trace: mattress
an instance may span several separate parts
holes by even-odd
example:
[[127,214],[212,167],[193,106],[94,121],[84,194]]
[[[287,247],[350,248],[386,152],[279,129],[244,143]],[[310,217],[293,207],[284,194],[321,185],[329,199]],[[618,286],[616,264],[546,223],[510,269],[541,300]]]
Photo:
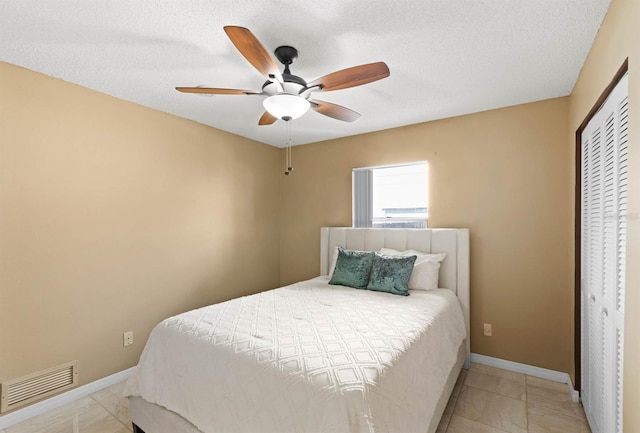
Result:
[[202,432],[248,431],[257,432],[344,432],[425,431],[432,422],[453,367],[459,360],[459,350],[467,334],[460,306],[455,294],[448,290],[414,291],[407,297],[329,285],[326,276],[311,280],[195,310],[167,319],[154,328],[137,367],[125,388],[125,394],[164,408],[178,415]]

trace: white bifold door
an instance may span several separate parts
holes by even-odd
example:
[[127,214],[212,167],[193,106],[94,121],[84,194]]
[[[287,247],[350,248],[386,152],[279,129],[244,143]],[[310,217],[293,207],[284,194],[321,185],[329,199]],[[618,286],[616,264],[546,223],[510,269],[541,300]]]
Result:
[[583,131],[581,137],[582,148],[581,177],[581,321],[582,354],[581,397],[593,433],[622,433],[623,363],[625,294],[625,266],[627,199],[627,179],[628,75],[624,75],[608,98]]

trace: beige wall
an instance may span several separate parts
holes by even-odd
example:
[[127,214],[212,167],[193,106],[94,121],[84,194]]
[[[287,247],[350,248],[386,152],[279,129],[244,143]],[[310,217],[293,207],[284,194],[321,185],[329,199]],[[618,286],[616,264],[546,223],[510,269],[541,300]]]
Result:
[[[280,150],[1,62],[0,67],[0,382],[78,358],[83,384],[135,365],[151,328],[160,320],[178,312],[277,286],[279,271],[278,199],[280,184]],[[122,332],[133,329],[136,341],[132,347],[122,347]]]
[[[551,100],[293,148],[294,174],[282,178],[281,257],[281,283],[287,283],[317,275],[319,266],[319,227],[324,226],[351,226],[351,168],[425,160],[429,162],[430,188],[430,227],[469,227],[471,235],[471,335],[473,352],[561,371],[569,371],[572,360],[572,320],[571,299],[573,295],[570,252],[572,179],[568,169],[572,155],[566,145],[568,114],[568,97]],[[493,337],[483,337],[482,322],[493,323]]]
[[[636,337],[640,326],[640,269],[637,265],[640,261],[640,167],[640,42],[640,0],[613,0],[570,98],[570,137],[568,146],[574,153],[575,141],[575,132],[589,111],[624,61],[628,56],[629,62],[629,168],[627,254],[627,267],[625,324],[624,393],[624,432],[640,432],[640,368],[640,339]],[[575,167],[571,165],[574,174]]]

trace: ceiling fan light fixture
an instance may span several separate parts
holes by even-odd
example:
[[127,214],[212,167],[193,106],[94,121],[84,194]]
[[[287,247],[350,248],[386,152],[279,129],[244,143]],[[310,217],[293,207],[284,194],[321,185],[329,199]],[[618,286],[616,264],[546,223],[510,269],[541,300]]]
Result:
[[279,119],[287,117],[291,119],[297,119],[306,113],[310,107],[310,103],[304,98],[299,96],[288,94],[277,94],[266,98],[263,102],[263,106],[270,114]]

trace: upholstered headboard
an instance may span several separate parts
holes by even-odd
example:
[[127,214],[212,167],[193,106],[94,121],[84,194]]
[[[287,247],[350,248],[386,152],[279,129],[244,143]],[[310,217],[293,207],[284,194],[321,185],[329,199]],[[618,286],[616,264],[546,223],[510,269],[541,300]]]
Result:
[[[465,318],[468,336],[470,336],[469,241],[469,230],[440,228],[436,229],[387,229],[365,228],[329,227],[321,227],[320,275],[327,275],[335,247],[340,246],[347,249],[367,251],[377,251],[383,248],[390,248],[402,251],[407,250],[415,250],[430,253],[446,253],[446,257],[441,265],[439,279],[439,287],[449,289],[455,292],[460,301]],[[470,339],[467,338],[467,354],[470,354]]]

